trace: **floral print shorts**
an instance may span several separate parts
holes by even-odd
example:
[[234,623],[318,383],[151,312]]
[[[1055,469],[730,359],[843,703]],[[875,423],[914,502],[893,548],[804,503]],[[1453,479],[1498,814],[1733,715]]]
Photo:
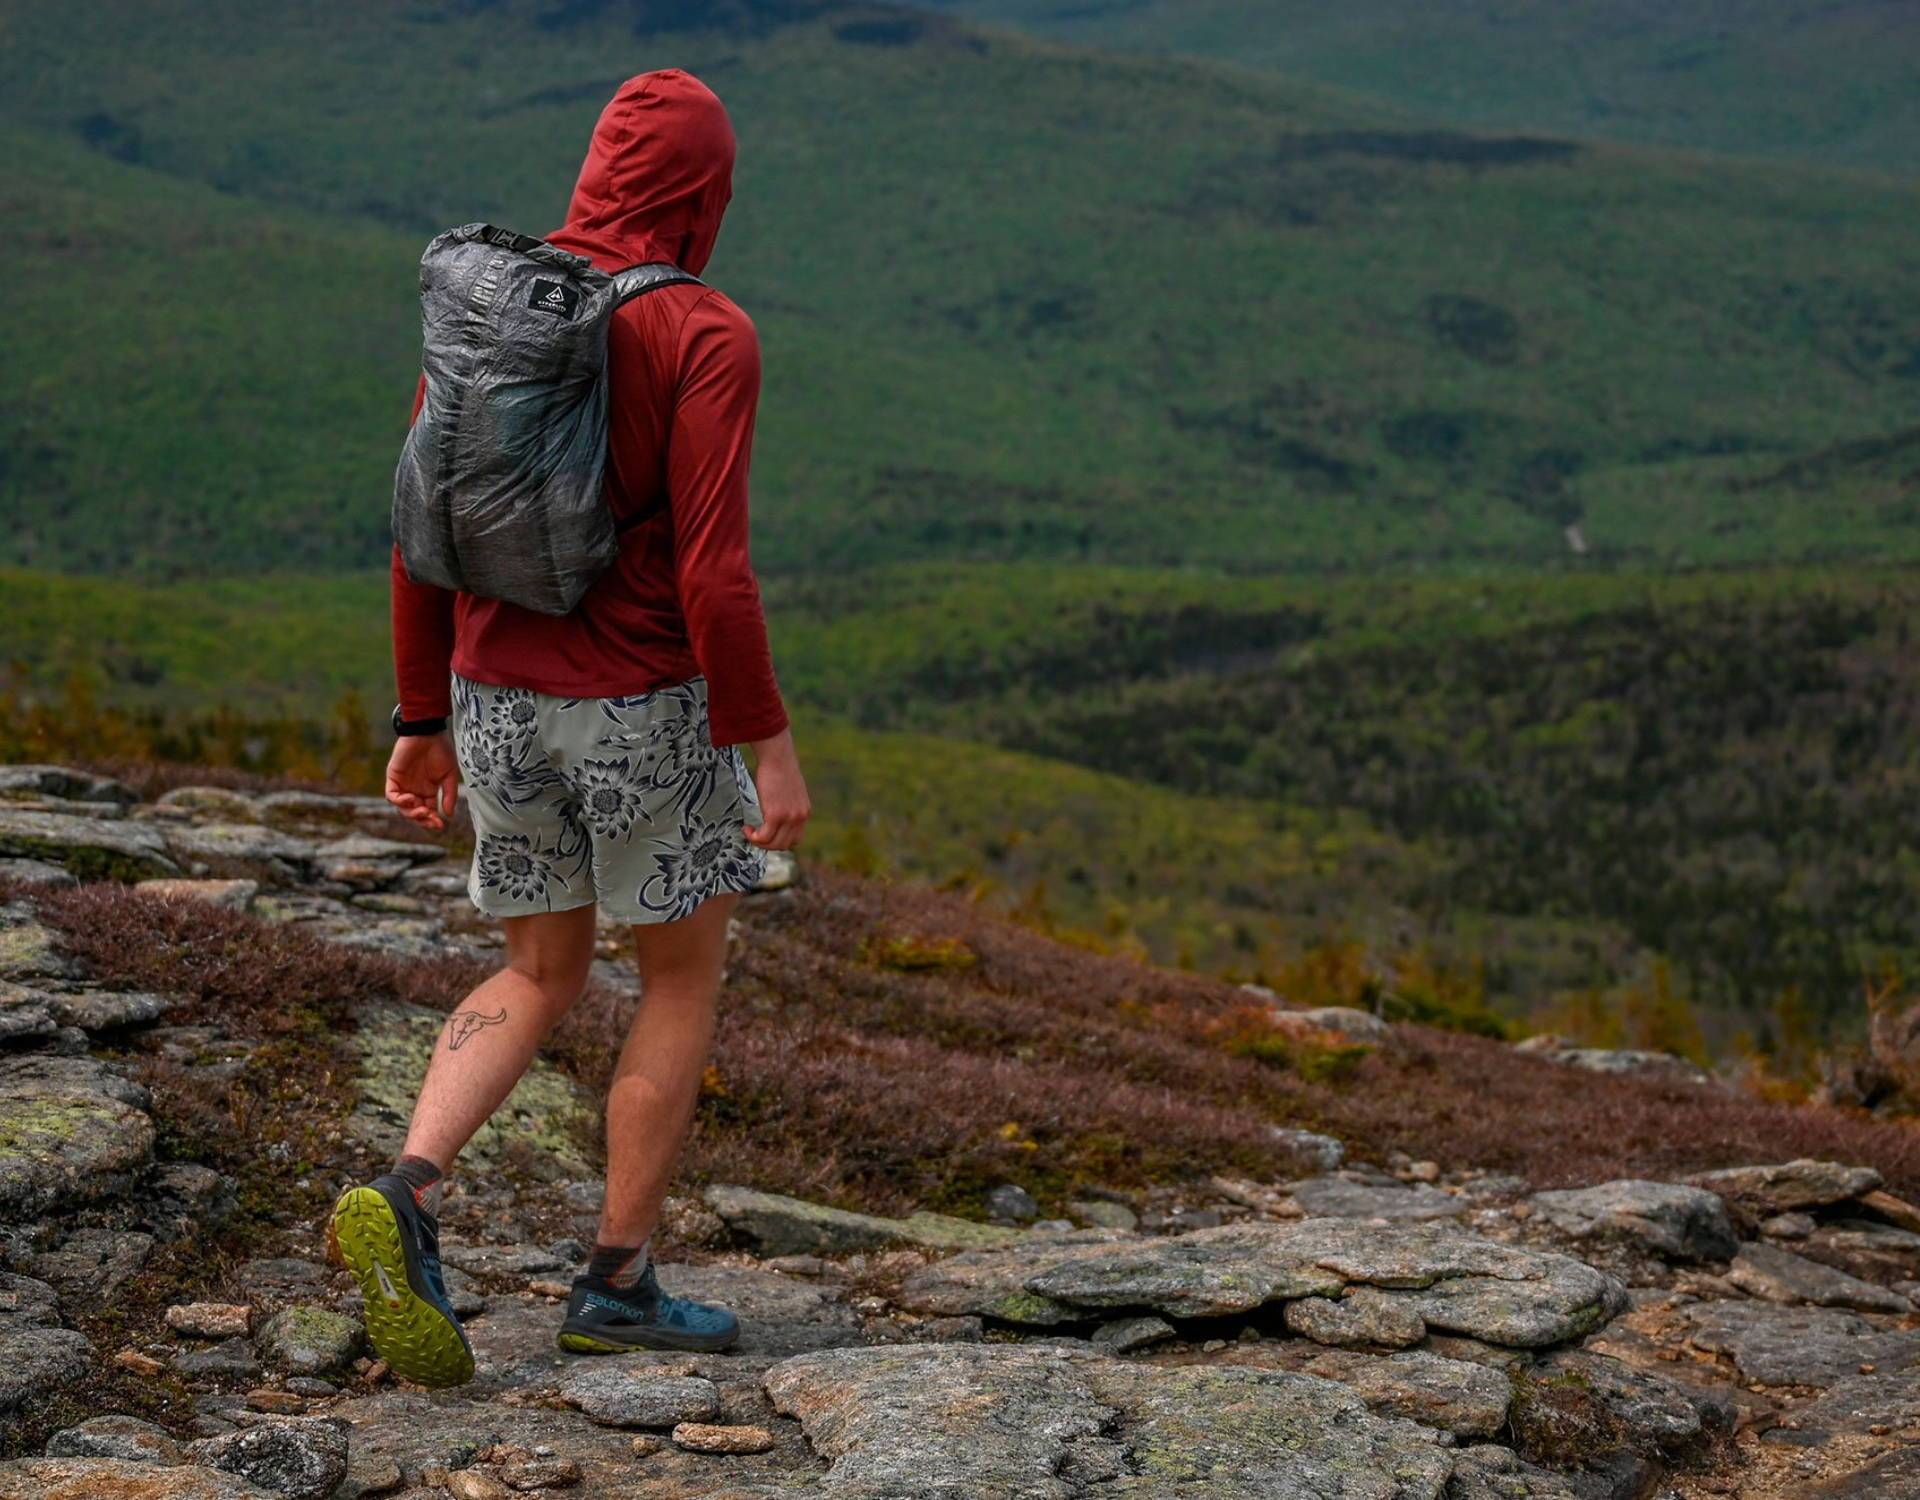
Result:
[[710,738],[706,680],[700,677],[642,694],[616,698],[562,698],[526,689],[476,683],[454,675],[451,729],[477,839],[468,892],[482,912],[501,917],[565,910],[598,902],[610,918],[627,925],[685,918],[710,896],[751,889],[765,874],[766,854],[744,838],[744,826],[761,822],[757,793],[738,747],[715,749]]

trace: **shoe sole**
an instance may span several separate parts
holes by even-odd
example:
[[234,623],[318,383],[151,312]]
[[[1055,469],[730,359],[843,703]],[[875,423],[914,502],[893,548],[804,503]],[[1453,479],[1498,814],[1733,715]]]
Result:
[[738,1341],[738,1332],[720,1341],[692,1334],[677,1334],[664,1330],[614,1342],[592,1334],[563,1328],[557,1338],[558,1347],[567,1352],[586,1355],[612,1354],[642,1350],[678,1352],[720,1352]]
[[341,1260],[357,1280],[363,1297],[365,1330],[376,1353],[396,1375],[425,1387],[461,1386],[474,1376],[474,1358],[457,1324],[432,1303],[413,1292],[408,1278],[399,1220],[385,1197],[373,1187],[357,1187],[344,1194],[335,1207],[329,1233]]

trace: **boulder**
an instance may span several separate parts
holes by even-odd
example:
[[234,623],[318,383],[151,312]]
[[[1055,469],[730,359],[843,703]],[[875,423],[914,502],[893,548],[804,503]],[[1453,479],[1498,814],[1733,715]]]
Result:
[[1703,1188],[1640,1180],[1622,1180],[1582,1189],[1542,1192],[1529,1200],[1538,1216],[1572,1239],[1605,1238],[1624,1240],[1663,1257],[1700,1261],[1728,1260],[1738,1250],[1738,1239],[1722,1198]]
[[1015,1242],[1023,1237],[1021,1230],[930,1213],[918,1213],[901,1220],[836,1209],[777,1194],[737,1186],[717,1185],[707,1188],[703,1199],[734,1235],[752,1245],[761,1255],[830,1254],[907,1244],[943,1250],[975,1248]]
[[1042,1327],[1128,1311],[1151,1311],[1178,1318],[1240,1316],[1299,1297],[1338,1297],[1349,1285],[1390,1289],[1431,1328],[1515,1347],[1541,1347],[1579,1337],[1601,1326],[1625,1305],[1625,1291],[1612,1278],[1566,1256],[1496,1244],[1445,1225],[1367,1225],[1338,1219],[1236,1224],[1165,1239],[1129,1240],[1096,1231],[999,1249],[963,1253],[917,1271],[904,1282],[898,1300],[907,1310],[936,1315],[972,1315]]
[[1319,1344],[1336,1347],[1406,1349],[1422,1341],[1427,1333],[1425,1321],[1404,1294],[1360,1285],[1348,1288],[1342,1298],[1306,1297],[1287,1303],[1283,1314],[1288,1330]]
[[1901,1314],[1913,1311],[1907,1297],[1891,1289],[1868,1282],[1778,1247],[1757,1243],[1742,1247],[1728,1274],[1728,1280],[1754,1297],[1781,1304],[1809,1304],[1862,1311]]
[[1542,1055],[1559,1064],[1592,1072],[1700,1084],[1711,1082],[1710,1075],[1695,1063],[1671,1053],[1630,1049],[1608,1049],[1572,1047],[1545,1051]]
[[349,1425],[337,1418],[274,1418],[192,1444],[188,1451],[192,1460],[209,1468],[240,1476],[262,1489],[291,1500],[323,1500],[334,1493],[348,1472]]
[[1736,1411],[1726,1398],[1693,1390],[1612,1357],[1583,1350],[1562,1350],[1543,1357],[1531,1373],[1536,1380],[1567,1381],[1598,1402],[1611,1419],[1615,1441],[1644,1456],[1679,1456],[1705,1436],[1732,1430]]
[[298,1375],[323,1375],[343,1370],[359,1353],[364,1340],[364,1331],[358,1319],[323,1307],[298,1304],[276,1313],[260,1328],[256,1340],[260,1354],[275,1369]]
[[1341,1005],[1298,1010],[1276,1009],[1270,1015],[1275,1028],[1289,1035],[1331,1034],[1346,1042],[1376,1045],[1390,1040],[1392,1033],[1390,1023],[1367,1011]]
[[58,1031],[61,1023],[55,1019],[52,1009],[52,997],[44,991],[0,980],[0,1044],[49,1037]]
[[711,1381],[695,1376],[650,1375],[608,1364],[583,1367],[574,1371],[561,1383],[560,1397],[597,1423],[623,1428],[668,1429],[685,1422],[711,1422],[720,1412],[719,1392]]
[[1818,1225],[1795,1249],[1804,1256],[1860,1277],[1889,1281],[1920,1279],[1920,1234],[1875,1221],[1856,1219],[1842,1219]]
[[1422,1221],[1458,1217],[1469,1206],[1462,1200],[1425,1183],[1407,1184],[1390,1179],[1362,1178],[1357,1173],[1318,1176],[1286,1184],[1286,1190],[1307,1217],[1402,1221]]
[[169,900],[196,901],[216,908],[243,912],[250,910],[259,891],[259,882],[251,879],[211,879],[164,878],[140,881],[135,888],[146,894]]
[[0,1065],[0,1221],[27,1222],[51,1212],[123,1193],[151,1162],[155,1136],[154,1124],[144,1109],[145,1092],[130,1085],[142,1106],[127,1102],[126,1094],[105,1080],[105,1069],[88,1058],[29,1058]]
[[776,1409],[799,1420],[815,1452],[829,1463],[823,1487],[846,1500],[1067,1496],[1092,1491],[1216,1500],[1324,1500],[1442,1500],[1453,1465],[1452,1456],[1418,1425],[1375,1416],[1357,1395],[1329,1381],[1280,1371],[1202,1366],[1159,1367],[1041,1346],[905,1345],[830,1351],[789,1360],[768,1371],[764,1385]]
[[231,823],[256,823],[262,820],[262,809],[257,798],[236,790],[213,786],[188,785],[170,789],[155,800],[154,807],[185,816]]
[[1341,1166],[1345,1155],[1345,1146],[1337,1137],[1297,1127],[1273,1126],[1270,1130],[1272,1137],[1306,1166],[1324,1173],[1333,1172]]
[[1491,1438],[1504,1427],[1513,1393],[1511,1379],[1498,1369],[1413,1350],[1379,1358],[1342,1350],[1320,1354],[1303,1366],[1305,1372],[1349,1386],[1377,1414],[1414,1421],[1465,1438]]
[[276,884],[297,883],[310,877],[315,868],[316,848],[310,842],[257,823],[219,822],[215,823],[172,825],[165,829],[166,846],[181,864],[203,863],[227,873],[243,869],[247,875]]
[[138,794],[118,780],[77,769],[47,764],[13,764],[0,767],[0,795],[34,795],[84,803],[104,803],[127,806],[139,801]]
[[1801,1158],[1784,1164],[1729,1168],[1695,1175],[1688,1182],[1768,1214],[1825,1207],[1853,1199],[1882,1186],[1882,1175],[1871,1168]]
[[59,1327],[58,1298],[53,1288],[40,1280],[0,1271],[0,1417],[81,1379],[91,1366],[93,1350],[87,1339],[76,1331]]
[[264,1491],[238,1475],[196,1465],[165,1467],[120,1459],[44,1457],[0,1463],[0,1500],[263,1500]]
[[1770,1386],[1797,1385],[1823,1388],[1861,1372],[1863,1364],[1888,1373],[1920,1367],[1920,1333],[1883,1329],[1857,1314],[1837,1309],[1782,1306],[1764,1302],[1720,1301],[1693,1305],[1682,1311],[1691,1342],[1697,1349],[1726,1356],[1744,1379]]
[[1161,1342],[1174,1336],[1177,1330],[1165,1320],[1152,1314],[1111,1320],[1101,1325],[1092,1335],[1091,1342],[1098,1348],[1117,1354],[1123,1354]]
[[22,885],[52,888],[71,886],[78,883],[73,875],[61,866],[42,860],[26,858],[0,858],[0,881],[11,881]]
[[77,973],[76,965],[60,953],[58,941],[53,931],[33,919],[23,906],[0,906],[0,982],[67,978]]
[[160,830],[145,824],[67,814],[9,810],[0,804],[0,856],[37,859],[59,864],[78,878],[132,880],[178,873],[178,867]]
[[181,1445],[163,1429],[152,1423],[129,1415],[109,1414],[89,1418],[76,1426],[55,1433],[47,1442],[45,1455],[51,1458],[105,1458],[164,1465],[178,1464],[184,1460]]

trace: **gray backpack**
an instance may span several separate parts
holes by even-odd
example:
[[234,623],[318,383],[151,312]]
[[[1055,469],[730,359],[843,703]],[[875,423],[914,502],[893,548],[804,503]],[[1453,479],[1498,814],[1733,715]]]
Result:
[[502,600],[553,616],[567,614],[618,554],[619,538],[603,493],[608,401],[605,365],[609,321],[617,307],[655,288],[699,280],[669,263],[637,265],[609,276],[586,259],[537,239],[481,223],[442,233],[429,244],[421,261],[424,403],[403,447],[395,477],[392,528],[408,575],[412,580]]

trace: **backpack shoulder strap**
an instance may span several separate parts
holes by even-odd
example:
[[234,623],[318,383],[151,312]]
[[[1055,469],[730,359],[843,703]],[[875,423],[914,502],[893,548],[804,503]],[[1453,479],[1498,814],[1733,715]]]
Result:
[[613,278],[615,307],[621,306],[640,296],[663,287],[679,284],[706,285],[701,279],[670,263],[661,262],[635,265],[617,272]]

